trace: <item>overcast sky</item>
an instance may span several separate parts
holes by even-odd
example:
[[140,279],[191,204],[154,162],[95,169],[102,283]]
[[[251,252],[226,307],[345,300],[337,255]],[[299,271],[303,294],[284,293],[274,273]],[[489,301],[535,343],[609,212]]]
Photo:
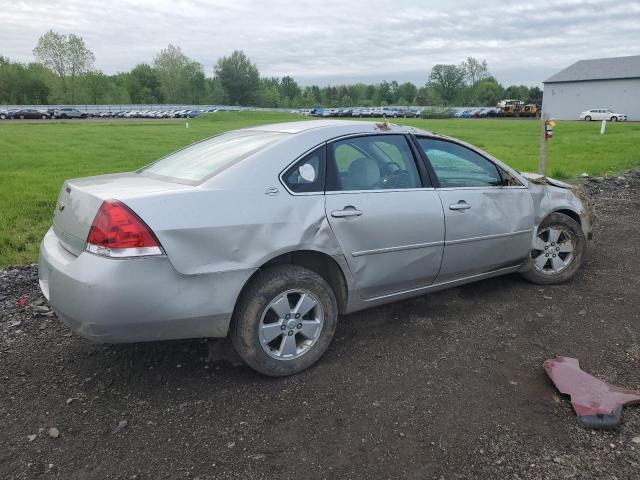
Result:
[[200,62],[209,76],[217,59],[235,49],[242,49],[258,66],[262,75],[275,76],[292,75],[302,84],[316,83],[321,85],[360,81],[399,80],[424,84],[431,66],[438,63],[459,63],[469,56],[487,60],[491,71],[502,83],[536,85],[549,76],[580,59],[640,54],[640,1],[610,0],[555,0],[551,1],[451,0],[446,1],[392,0],[349,1],[345,0],[284,1],[212,0],[179,1],[161,0],[124,1],[120,0],[0,0],[0,55],[25,62],[33,60],[32,52],[40,35],[51,29],[66,34],[72,33],[82,36],[96,57],[95,67],[107,73],[126,71],[141,62],[151,63],[156,53],[170,43],[180,47],[186,55]]

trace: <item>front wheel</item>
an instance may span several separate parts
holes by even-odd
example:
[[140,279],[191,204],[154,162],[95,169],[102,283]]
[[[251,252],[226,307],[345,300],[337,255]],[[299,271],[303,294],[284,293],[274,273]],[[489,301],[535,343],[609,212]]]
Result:
[[314,364],[326,351],[333,337],[337,323],[338,310],[335,296],[331,288],[320,275],[303,267],[292,265],[284,265],[271,268],[259,273],[239,299],[231,326],[231,339],[235,349],[243,360],[256,371],[269,376],[280,377],[294,374],[302,371]]
[[588,116],[585,116],[584,120],[587,121],[591,121],[592,119],[592,117],[587,115]]
[[614,116],[612,117],[611,117],[610,121],[615,122],[619,119],[618,118]]
[[546,218],[539,226],[530,257],[530,263],[528,271],[522,273],[523,277],[536,284],[555,284],[562,283],[573,277],[582,264],[584,254],[586,250],[586,238],[579,224],[573,219],[563,214],[555,213]]

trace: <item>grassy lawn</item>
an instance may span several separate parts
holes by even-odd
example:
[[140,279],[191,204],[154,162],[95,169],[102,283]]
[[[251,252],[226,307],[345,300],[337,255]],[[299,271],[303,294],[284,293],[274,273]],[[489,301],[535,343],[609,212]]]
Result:
[[[36,261],[39,241],[49,227],[59,187],[65,179],[113,172],[133,170],[182,146],[221,132],[247,126],[300,119],[292,114],[265,112],[223,112],[189,121],[190,128],[185,128],[185,120],[132,122],[115,120],[111,122],[23,123],[16,121],[0,122],[0,267]],[[573,177],[585,172],[595,176],[640,166],[640,124],[608,124],[606,136],[599,135],[599,122],[560,122],[555,128],[554,136],[549,145],[549,174],[561,178]],[[520,170],[535,171],[537,167],[539,140],[539,123],[534,121],[477,120],[411,120],[397,121],[462,139],[480,147]]]

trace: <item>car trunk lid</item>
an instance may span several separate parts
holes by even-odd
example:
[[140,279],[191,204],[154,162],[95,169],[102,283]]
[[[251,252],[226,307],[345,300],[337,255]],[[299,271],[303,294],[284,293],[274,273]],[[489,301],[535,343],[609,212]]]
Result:
[[54,212],[53,229],[63,247],[75,255],[79,255],[85,248],[87,237],[96,214],[105,199],[120,199],[126,204],[127,199],[146,195],[191,188],[187,186],[140,175],[135,173],[124,173],[69,180],[64,183],[60,191]]

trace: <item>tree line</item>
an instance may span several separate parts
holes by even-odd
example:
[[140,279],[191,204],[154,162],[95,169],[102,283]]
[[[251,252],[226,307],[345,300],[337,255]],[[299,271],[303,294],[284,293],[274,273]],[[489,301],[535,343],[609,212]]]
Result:
[[433,66],[422,87],[410,82],[385,81],[375,84],[358,83],[332,86],[300,86],[291,76],[277,77],[263,77],[254,63],[240,50],[218,59],[211,76],[207,76],[201,64],[185,55],[179,47],[171,45],[159,52],[151,63],[140,63],[127,72],[108,75],[94,68],[95,57],[81,37],[50,31],[41,36],[33,52],[36,61],[27,63],[16,62],[0,55],[0,104],[213,104],[266,107],[296,108],[404,105],[437,106],[492,106],[505,97],[538,104],[543,100],[540,88],[521,85],[502,86],[490,73],[487,62],[470,57],[459,65],[440,64]]

